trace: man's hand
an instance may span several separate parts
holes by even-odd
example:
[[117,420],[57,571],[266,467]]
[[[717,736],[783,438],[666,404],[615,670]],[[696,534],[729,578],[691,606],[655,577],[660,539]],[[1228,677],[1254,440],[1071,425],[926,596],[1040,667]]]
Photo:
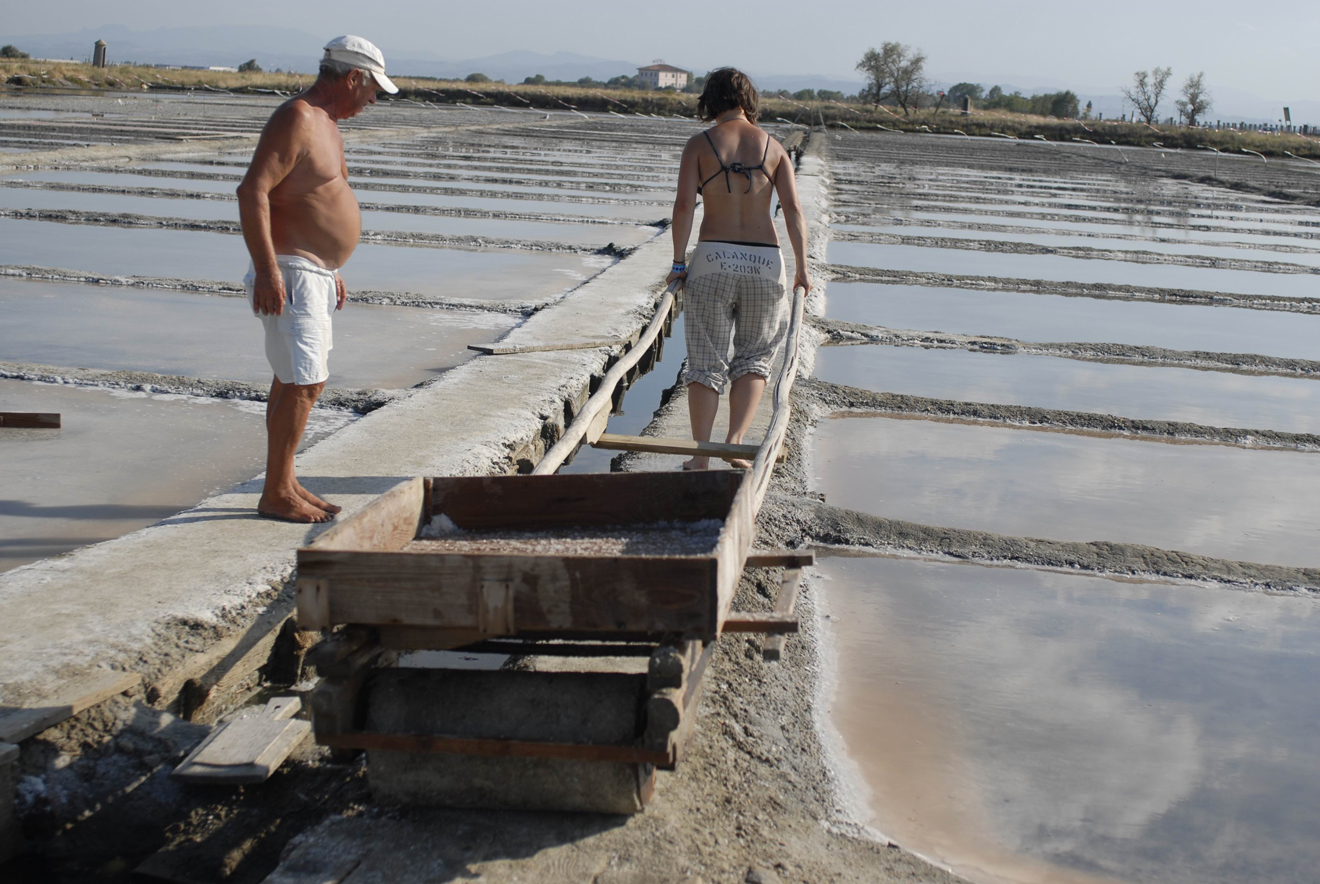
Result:
[[347,292],[345,284],[341,276],[336,271],[335,276],[336,291],[337,295],[336,310],[342,310],[346,302],[347,296]]
[[256,312],[266,315],[281,315],[286,299],[286,295],[282,273],[278,272],[270,274],[257,273],[254,280],[254,307]]

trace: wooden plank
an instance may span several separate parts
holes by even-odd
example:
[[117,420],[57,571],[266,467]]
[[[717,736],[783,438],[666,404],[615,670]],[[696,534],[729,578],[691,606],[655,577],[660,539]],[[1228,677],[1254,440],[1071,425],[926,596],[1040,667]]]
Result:
[[748,554],[745,564],[745,568],[772,568],[776,567],[793,568],[800,568],[810,566],[815,563],[815,557],[813,552],[804,552],[793,550],[753,550]]
[[618,450],[694,456],[710,456],[725,460],[742,459],[754,459],[760,450],[759,446],[753,445],[695,441],[686,439],[637,436],[606,433],[599,436],[596,441],[590,443],[592,447],[609,450]]
[[[794,613],[803,571],[799,568],[791,568],[784,571],[774,613],[782,615],[790,615]],[[770,662],[780,661],[786,637],[782,634],[776,634],[768,637],[763,645],[763,659]]]
[[61,427],[61,413],[0,412],[0,427],[11,428],[20,428],[57,429]]
[[805,293],[799,294],[795,288],[788,332],[786,336],[785,357],[776,381],[772,395],[773,411],[760,451],[756,456],[752,469],[753,483],[753,496],[752,513],[758,512],[769,487],[774,464],[781,460],[783,445],[791,413],[791,391],[796,375],[799,361],[800,339],[802,334]]
[[626,746],[452,737],[443,735],[389,734],[358,731],[317,740],[323,744],[335,748],[472,755],[490,757],[520,757],[629,763],[666,764],[671,760],[667,752],[659,752],[639,746]]
[[198,745],[170,775],[183,782],[226,784],[256,783],[265,781],[311,731],[311,723],[292,719],[301,708],[301,700],[297,697],[278,697],[270,700],[259,716],[235,720],[217,729]]
[[647,353],[667,322],[675,303],[675,294],[681,281],[675,280],[666,290],[652,319],[633,347],[606,372],[597,390],[590,398],[562,436],[534,468],[533,475],[549,475],[555,473],[568,457],[575,452],[598,414],[613,410],[615,390],[622,379]]
[[312,549],[325,550],[397,550],[415,537],[421,525],[425,488],[421,477],[405,480],[374,499],[360,510],[320,535],[308,546]]
[[584,557],[340,552],[302,549],[299,553],[299,578],[330,579],[328,622],[397,626],[421,626],[480,630],[489,624],[479,612],[478,595],[482,583],[507,581],[512,591],[511,621],[501,621],[501,632],[565,629],[713,634],[715,623],[709,605],[716,592],[711,580],[713,557]]
[[444,514],[463,530],[498,529],[549,529],[566,525],[618,525],[677,520],[725,519],[742,479],[738,473],[720,470],[679,473],[621,473],[470,477],[440,477],[432,479],[432,515]]
[[300,628],[306,630],[327,629],[333,625],[330,612],[330,580],[300,576],[296,581],[296,617]]
[[741,479],[717,545],[714,577],[717,588],[714,600],[715,608],[712,612],[719,630],[731,610],[735,594],[745,568],[745,561],[755,533],[755,521],[756,511],[753,501],[751,474],[746,471],[731,471]]
[[608,425],[608,420],[612,413],[608,410],[602,409],[592,417],[588,424],[584,437],[586,443],[595,447],[603,447],[596,444],[606,435],[604,431]]
[[702,689],[704,674],[710,663],[715,645],[713,641],[705,644],[688,676],[687,681],[682,693],[681,710],[677,725],[667,736],[667,748],[672,760],[666,765],[659,765],[662,769],[673,770],[685,753],[687,743],[695,726],[696,710]]
[[239,785],[264,782],[311,732],[311,725],[308,721],[273,719],[262,717],[234,720],[209,737],[174,770],[171,776],[183,782]]
[[507,355],[527,353],[590,349],[620,346],[630,343],[629,339],[600,339],[552,344],[469,344],[468,349],[490,355]]
[[779,614],[774,612],[738,612],[731,615],[724,620],[722,631],[728,633],[758,633],[771,634],[794,633],[799,632],[799,620],[796,616]]
[[26,707],[0,707],[0,742],[17,743],[61,722],[94,705],[141,684],[141,675],[110,670],[98,670],[90,674],[67,683],[49,698]]

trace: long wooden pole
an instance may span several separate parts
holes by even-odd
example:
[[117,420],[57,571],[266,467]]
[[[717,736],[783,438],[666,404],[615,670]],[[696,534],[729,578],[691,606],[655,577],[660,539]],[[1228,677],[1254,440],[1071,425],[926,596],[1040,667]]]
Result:
[[666,290],[653,319],[634,345],[605,375],[597,391],[565,430],[564,434],[545,455],[532,471],[533,475],[553,475],[584,439],[589,443],[596,440],[589,437],[594,429],[597,437],[603,432],[605,423],[599,419],[608,415],[607,409],[612,408],[614,391],[627,372],[639,362],[658,337],[675,302],[675,294],[679,281],[675,280]]
[[777,378],[773,394],[773,413],[763,441],[752,465],[753,513],[758,513],[768,489],[772,471],[779,458],[791,413],[790,394],[796,376],[804,310],[805,293],[800,294],[795,290],[793,294],[793,303],[784,360]]

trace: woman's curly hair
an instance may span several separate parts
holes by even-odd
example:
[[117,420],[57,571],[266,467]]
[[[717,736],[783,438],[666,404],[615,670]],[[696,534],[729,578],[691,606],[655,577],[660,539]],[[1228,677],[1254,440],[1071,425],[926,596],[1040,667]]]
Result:
[[697,115],[702,121],[710,122],[726,111],[741,107],[750,122],[756,123],[759,112],[759,101],[757,89],[747,75],[735,68],[725,67],[713,71],[707,76],[704,88],[697,105]]

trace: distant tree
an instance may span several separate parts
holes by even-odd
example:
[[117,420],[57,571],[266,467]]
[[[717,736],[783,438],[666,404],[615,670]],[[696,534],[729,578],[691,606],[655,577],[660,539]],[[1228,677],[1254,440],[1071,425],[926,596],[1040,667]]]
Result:
[[818,100],[825,101],[844,101],[845,97],[843,92],[832,90],[817,90],[817,96]]
[[809,88],[800,90],[792,94],[792,98],[798,101],[813,101],[817,100],[817,94],[815,90]]
[[261,66],[257,63],[255,59],[251,59],[239,65],[237,69],[239,73],[248,72],[262,72],[263,70]]
[[995,102],[997,102],[1003,98],[1004,94],[1002,88],[998,85],[994,85],[986,95],[986,101],[993,106]]
[[1070,89],[1052,94],[1050,107],[1048,115],[1063,119],[1076,119],[1080,114],[1078,97]]
[[0,58],[11,59],[26,59],[30,57],[28,53],[21,51],[11,44],[0,47]]
[[542,74],[535,74],[537,75],[526,77],[523,82],[525,85],[541,85],[546,83],[546,77]]
[[483,73],[475,72],[469,74],[465,79],[466,82],[473,83],[484,83],[491,82],[490,78]]
[[926,57],[923,53],[908,46],[900,46],[891,61],[892,95],[906,115],[918,107],[921,97],[926,89],[927,83],[924,73]]
[[1093,105],[1089,99],[1082,114],[1082,119],[1089,120],[1092,118],[1093,110]]
[[893,84],[892,75],[894,56],[901,51],[901,45],[895,42],[887,42],[882,45],[882,50],[878,52],[872,47],[867,50],[860,61],[856,64],[855,69],[866,76],[867,84],[860,94],[863,100],[878,106],[891,95]]
[[1204,71],[1193,75],[1189,76],[1181,91],[1183,97],[1175,102],[1176,106],[1186,119],[1188,126],[1195,127],[1197,123],[1208,111],[1212,106],[1212,99],[1204,83]]
[[1132,86],[1122,88],[1122,93],[1127,100],[1133,104],[1137,111],[1145,120],[1147,124],[1153,124],[1157,116],[1158,108],[1168,80],[1172,73],[1169,67],[1162,68],[1156,67],[1149,72],[1139,71],[1134,73]]
[[947,92],[947,99],[952,107],[959,107],[962,103],[964,97],[970,98],[974,102],[979,103],[985,100],[984,88],[978,84],[962,82],[954,85]]
[[599,86],[599,83],[589,76],[581,77],[577,82],[577,85],[581,87],[592,87]]
[[620,75],[610,79],[606,82],[606,86],[613,88],[624,89],[637,89],[641,87],[636,76],[624,75]]

